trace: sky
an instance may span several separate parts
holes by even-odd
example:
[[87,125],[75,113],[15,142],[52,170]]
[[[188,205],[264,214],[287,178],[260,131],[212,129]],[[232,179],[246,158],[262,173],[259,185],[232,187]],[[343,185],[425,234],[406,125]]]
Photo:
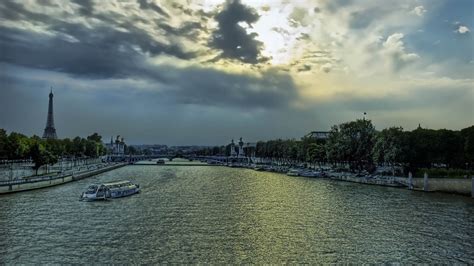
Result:
[[362,118],[365,111],[378,130],[392,126],[401,126],[408,131],[418,127],[459,129],[474,125],[474,0],[399,0],[395,1],[359,0],[236,0],[230,1],[192,0],[109,0],[105,1],[83,0],[0,1],[0,128],[30,135],[42,135],[46,122],[49,90],[53,88],[55,124],[58,137],[87,136],[96,131],[107,140],[113,135],[122,135],[129,144],[208,145],[222,145],[242,136],[245,142],[280,138],[299,138],[311,131],[327,131],[333,125]]

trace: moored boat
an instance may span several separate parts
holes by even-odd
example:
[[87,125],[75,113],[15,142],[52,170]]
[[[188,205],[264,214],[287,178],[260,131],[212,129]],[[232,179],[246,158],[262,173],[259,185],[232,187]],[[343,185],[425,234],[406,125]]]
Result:
[[86,191],[82,193],[80,199],[83,200],[90,201],[101,200],[105,200],[111,198],[116,198],[128,196],[135,194],[140,192],[140,188],[138,184],[135,184],[130,181],[118,181],[116,182],[90,185]]
[[314,170],[308,170],[300,172],[300,176],[307,177],[325,177],[325,176],[324,172],[322,172]]
[[287,173],[285,173],[289,176],[300,176],[301,172],[302,172],[301,169],[289,169]]

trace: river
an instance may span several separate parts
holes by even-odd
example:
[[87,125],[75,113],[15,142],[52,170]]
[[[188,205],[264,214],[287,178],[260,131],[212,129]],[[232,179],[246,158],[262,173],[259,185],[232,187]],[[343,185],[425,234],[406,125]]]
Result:
[[[399,189],[299,177],[242,169],[205,166],[154,166],[128,166],[87,179],[55,187],[0,196],[0,264],[74,263],[138,263],[142,264],[161,263],[377,263],[459,263],[474,264],[474,200],[463,196],[417,192]],[[79,195],[89,184],[124,179],[135,181],[141,185],[142,193],[130,197],[100,202],[80,202]]]

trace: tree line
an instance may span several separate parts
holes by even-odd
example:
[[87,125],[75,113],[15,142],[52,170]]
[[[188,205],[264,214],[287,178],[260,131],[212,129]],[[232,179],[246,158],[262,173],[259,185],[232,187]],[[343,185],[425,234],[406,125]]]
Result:
[[19,160],[32,159],[35,165],[34,167],[37,171],[42,165],[51,165],[57,163],[59,158],[72,157],[92,157],[94,158],[106,154],[106,149],[102,142],[102,138],[99,134],[95,133],[86,138],[76,137],[72,139],[67,138],[63,139],[43,139],[35,135],[31,137],[15,132],[8,134],[4,129],[0,129],[0,159],[5,160]]
[[[392,127],[377,131],[370,120],[361,119],[332,126],[327,138],[321,139],[304,137],[299,140],[291,139],[285,140],[281,139],[258,142],[256,148],[256,156],[263,159],[282,164],[292,165],[300,163],[323,164],[330,164],[336,167],[347,167],[352,171],[364,171],[373,172],[377,165],[385,165],[391,167],[394,171],[395,167],[403,169],[404,174],[410,171],[414,173],[417,169],[426,168],[464,169],[472,170],[474,165],[474,126],[458,130],[438,129],[440,130],[427,129],[419,127],[411,131],[404,131],[402,127]],[[228,154],[229,146],[222,146],[210,147],[199,152],[200,155],[219,155]]]
[[401,166],[406,172],[410,171],[414,172],[420,168],[429,168],[436,167],[443,168],[472,169],[474,164],[474,126],[457,131],[444,129],[435,130],[420,128],[410,131],[404,131],[402,127],[392,127],[377,131],[370,120],[362,119],[344,123],[332,127],[326,139],[318,139],[305,137],[298,141],[294,140],[274,140],[257,143],[257,156],[277,160],[284,160],[292,162],[327,163],[337,166],[341,164],[349,167],[350,170],[357,171],[366,170],[372,173],[377,165]]

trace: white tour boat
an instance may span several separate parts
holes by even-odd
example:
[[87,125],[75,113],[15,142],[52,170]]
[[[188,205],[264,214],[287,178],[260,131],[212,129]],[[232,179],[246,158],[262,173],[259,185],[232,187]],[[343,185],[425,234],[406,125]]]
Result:
[[94,200],[105,200],[111,198],[116,198],[128,196],[135,194],[140,192],[140,188],[138,184],[135,184],[130,181],[120,181],[116,182],[90,185],[87,190],[87,191],[82,193],[80,199],[83,200],[93,201]]

